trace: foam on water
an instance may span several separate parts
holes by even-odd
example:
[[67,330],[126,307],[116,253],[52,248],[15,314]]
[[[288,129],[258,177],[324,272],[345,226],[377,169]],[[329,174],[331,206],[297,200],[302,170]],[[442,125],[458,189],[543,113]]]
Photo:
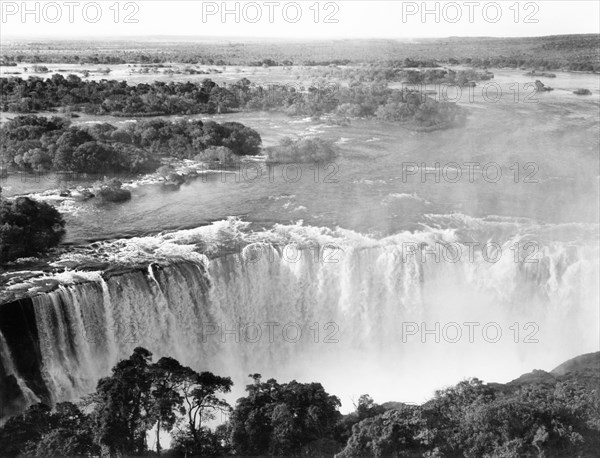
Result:
[[[546,367],[575,354],[593,350],[597,344],[588,326],[598,320],[598,245],[578,240],[593,227],[574,225],[560,229],[571,238],[541,245],[535,263],[516,262],[510,246],[551,229],[529,220],[494,217],[477,219],[458,214],[429,216],[430,226],[418,231],[406,231],[382,238],[345,229],[296,224],[276,224],[265,230],[233,217],[201,228],[93,244],[87,252],[75,250],[55,262],[57,266],[69,260],[105,260],[118,264],[146,263],[146,267],[106,278],[101,272],[66,271],[53,276],[61,285],[52,292],[36,295],[34,304],[43,362],[43,377],[55,401],[73,399],[92,390],[96,381],[136,346],[145,346],[158,356],[170,355],[196,368],[233,376],[240,388],[249,372],[260,372],[269,377],[322,382],[346,402],[367,391],[382,401],[392,399],[419,401],[444,384],[472,374],[495,381],[531,368],[527,365]],[[497,344],[402,341],[402,324],[459,322],[499,322],[505,334],[513,323],[536,323],[540,345],[515,344],[510,334]],[[488,262],[479,250],[469,259],[465,250],[457,262],[434,261],[406,255],[405,244],[452,244],[467,238],[496,241],[505,253],[497,262]],[[263,337],[255,341],[233,336],[235,328],[251,323],[260,325]],[[299,327],[306,339],[291,343],[282,338],[281,329],[287,322]],[[268,322],[279,323],[278,331],[270,342],[263,325]],[[218,324],[219,333],[213,333],[206,323]],[[223,325],[231,334],[220,334]],[[416,370],[422,377],[411,377]]]

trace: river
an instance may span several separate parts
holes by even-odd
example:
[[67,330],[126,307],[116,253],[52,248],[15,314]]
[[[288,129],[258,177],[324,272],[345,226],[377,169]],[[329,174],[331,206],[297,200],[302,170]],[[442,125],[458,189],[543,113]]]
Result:
[[[341,153],[333,163],[268,165],[259,157],[244,162],[236,169],[206,171],[172,191],[158,184],[131,183],[132,200],[122,204],[103,204],[45,197],[62,211],[68,224],[64,250],[54,261],[55,267],[97,261],[134,267],[133,271],[108,278],[95,271],[67,271],[51,275],[61,286],[53,292],[38,294],[25,305],[34,313],[41,361],[37,369],[19,369],[15,354],[10,369],[22,380],[41,379],[51,400],[73,399],[93,389],[96,380],[140,344],[159,356],[171,355],[196,368],[233,376],[239,396],[249,373],[261,372],[266,377],[322,382],[328,391],[340,397],[347,411],[362,393],[370,393],[376,401],[422,402],[437,389],[471,376],[501,383],[534,368],[550,369],[572,356],[598,350],[599,206],[600,76],[561,73],[554,79],[542,79],[556,90],[533,95],[525,84],[533,80],[517,71],[497,70],[493,86],[479,85],[459,99],[470,115],[464,127],[432,132],[415,132],[373,120],[354,120],[349,127],[270,113],[248,113],[212,116],[217,121],[239,121],[259,131],[267,147],[285,136],[318,136],[335,141]],[[57,176],[29,177],[12,175],[1,182],[6,195],[36,194],[57,187]],[[447,252],[410,254],[419,245],[455,244],[463,249],[458,259]],[[8,362],[11,342],[4,328],[3,357]],[[592,96],[575,96],[572,91],[581,87],[592,90]],[[106,116],[106,122],[130,122]],[[74,122],[97,122],[84,116]]]

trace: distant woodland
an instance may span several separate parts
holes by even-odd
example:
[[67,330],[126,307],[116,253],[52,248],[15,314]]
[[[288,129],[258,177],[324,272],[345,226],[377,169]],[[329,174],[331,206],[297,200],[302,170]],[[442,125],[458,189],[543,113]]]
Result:
[[390,40],[348,40],[299,42],[254,42],[242,43],[233,41],[205,42],[191,38],[187,41],[171,41],[167,38],[162,42],[123,41],[99,42],[73,41],[21,41],[5,42],[0,53],[4,65],[23,62],[30,63],[71,63],[103,65],[118,64],[144,64],[172,62],[193,64],[220,65],[286,66],[297,65],[343,65],[386,61],[409,66],[415,62],[461,64],[482,68],[531,68],[543,70],[600,71],[600,53],[598,45],[599,36],[595,34],[584,34],[523,38],[494,38],[484,37],[468,38],[422,39],[418,42]]

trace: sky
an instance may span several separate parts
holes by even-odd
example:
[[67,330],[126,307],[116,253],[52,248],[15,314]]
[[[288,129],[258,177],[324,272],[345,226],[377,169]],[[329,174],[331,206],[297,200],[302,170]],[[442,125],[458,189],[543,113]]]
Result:
[[0,0],[0,38],[4,40],[15,38],[108,38],[166,36],[286,38],[290,39],[393,38],[404,39],[425,37],[480,36],[509,37],[588,33],[600,33],[600,2],[596,0],[572,1],[564,0],[522,1],[509,0],[487,1],[360,1],[356,0],[328,1],[301,0],[297,1],[199,1],[147,0],[125,1],[106,0],[88,1],[16,1]]

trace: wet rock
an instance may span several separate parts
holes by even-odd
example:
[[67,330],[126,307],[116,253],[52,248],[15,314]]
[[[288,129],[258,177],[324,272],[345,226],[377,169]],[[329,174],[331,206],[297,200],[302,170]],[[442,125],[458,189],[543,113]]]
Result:
[[122,188],[122,183],[114,178],[110,180],[105,180],[96,191],[95,194],[102,200],[107,202],[111,202],[118,203],[127,201],[131,199],[131,191]]
[[54,280],[50,281],[47,281],[39,283],[29,289],[29,293],[46,293],[50,292],[54,290],[58,287],[59,283],[58,281]]
[[103,189],[98,193],[100,198],[105,201],[118,203],[127,201],[131,199],[131,192],[127,190],[121,189],[117,190],[107,189]]
[[106,262],[88,262],[80,264],[76,267],[76,269],[82,271],[103,271],[109,268],[110,264]]
[[84,190],[72,192],[71,195],[74,198],[79,201],[85,201],[95,197],[95,194],[90,191],[91,190],[85,189]]
[[18,292],[25,292],[29,290],[30,286],[29,284],[23,283],[20,283],[12,285],[6,287],[7,291]]
[[575,95],[591,95],[592,93],[590,90],[582,88],[578,89],[573,92]]
[[176,191],[180,189],[180,185],[175,183],[167,182],[162,184],[162,188],[167,191]]
[[525,74],[525,76],[536,76],[548,78],[556,78],[556,74],[547,72],[537,72],[534,70],[532,70],[532,71]]
[[553,88],[546,86],[539,80],[537,80],[535,81],[536,91],[539,92],[545,92],[554,90]]
[[185,182],[185,178],[181,175],[177,173],[170,173],[167,177],[167,178],[164,184],[167,185],[175,185],[179,186]]
[[77,261],[65,260],[58,260],[60,261],[56,261],[51,265],[56,266],[63,267],[69,269],[74,269],[81,263]]

